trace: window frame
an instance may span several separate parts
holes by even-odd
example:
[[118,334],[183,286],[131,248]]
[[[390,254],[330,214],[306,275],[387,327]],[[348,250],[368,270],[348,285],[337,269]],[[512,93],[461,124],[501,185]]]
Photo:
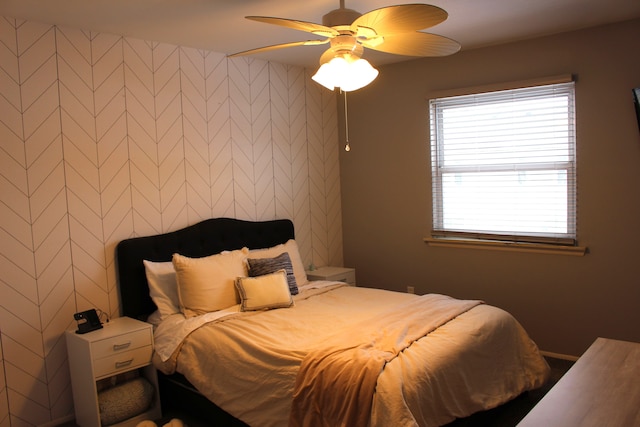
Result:
[[577,247],[577,191],[575,111],[575,87],[571,87],[569,111],[572,120],[570,124],[572,140],[569,145],[570,157],[563,168],[568,172],[567,183],[567,233],[558,233],[512,232],[505,233],[499,232],[447,230],[444,226],[442,200],[438,201],[438,197],[443,197],[442,186],[442,172],[439,168],[442,162],[440,155],[444,141],[436,136],[441,124],[435,117],[435,109],[432,104],[438,100],[465,95],[481,95],[493,92],[506,91],[524,88],[528,89],[558,84],[573,84],[574,80],[571,75],[564,75],[526,81],[432,93],[429,99],[431,169],[432,186],[431,187],[432,203],[431,222],[432,226],[431,238],[425,238],[425,242],[439,245],[446,244],[458,246],[465,245],[481,246],[483,248],[510,247],[531,250],[532,245],[538,245],[540,250],[555,252],[558,247],[575,247],[570,253],[581,254],[586,253],[586,248]]

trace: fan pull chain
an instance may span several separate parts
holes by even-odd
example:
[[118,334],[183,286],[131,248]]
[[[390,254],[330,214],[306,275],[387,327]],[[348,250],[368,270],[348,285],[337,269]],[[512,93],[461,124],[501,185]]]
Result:
[[348,121],[347,97],[347,92],[343,90],[344,96],[344,102],[345,122],[345,132],[346,140],[345,151],[349,152],[351,149],[349,142]]

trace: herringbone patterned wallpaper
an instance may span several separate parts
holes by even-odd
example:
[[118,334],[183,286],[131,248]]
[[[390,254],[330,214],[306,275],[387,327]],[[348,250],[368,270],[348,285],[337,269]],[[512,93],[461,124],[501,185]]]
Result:
[[114,246],[121,239],[173,230],[210,217],[223,216],[257,220],[289,217],[295,222],[297,238],[305,263],[342,265],[342,241],[336,103],[334,96],[311,81],[307,70],[248,58],[228,59],[222,54],[111,35],[80,31],[0,17],[0,318],[0,427],[49,425],[72,414],[73,406],[63,331],[73,327],[72,313],[94,306],[117,317],[119,311],[114,266]]

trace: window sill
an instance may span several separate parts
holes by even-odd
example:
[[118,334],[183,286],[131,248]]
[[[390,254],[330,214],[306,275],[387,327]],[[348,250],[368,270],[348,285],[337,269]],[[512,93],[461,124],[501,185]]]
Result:
[[481,240],[452,238],[437,238],[425,237],[423,240],[427,245],[437,247],[443,247],[466,248],[487,250],[506,251],[534,253],[553,254],[577,256],[584,256],[588,251],[587,247],[555,245],[534,243],[508,242]]

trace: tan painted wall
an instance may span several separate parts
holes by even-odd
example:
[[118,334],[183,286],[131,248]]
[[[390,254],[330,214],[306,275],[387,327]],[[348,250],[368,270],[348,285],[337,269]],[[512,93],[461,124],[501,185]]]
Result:
[[[378,79],[370,86],[349,95],[349,134],[352,150],[341,154],[341,171],[345,265],[356,267],[358,284],[404,291],[407,285],[414,285],[417,293],[438,292],[464,298],[480,298],[514,313],[543,350],[570,355],[580,355],[597,336],[640,341],[640,134],[632,106],[631,89],[640,86],[640,19],[625,23],[499,46],[461,52],[451,57],[422,59],[381,67]],[[430,169],[427,98],[432,91],[530,79],[572,72],[577,77],[578,243],[589,247],[589,254],[580,257],[428,247],[422,239],[429,234],[431,224]]]

